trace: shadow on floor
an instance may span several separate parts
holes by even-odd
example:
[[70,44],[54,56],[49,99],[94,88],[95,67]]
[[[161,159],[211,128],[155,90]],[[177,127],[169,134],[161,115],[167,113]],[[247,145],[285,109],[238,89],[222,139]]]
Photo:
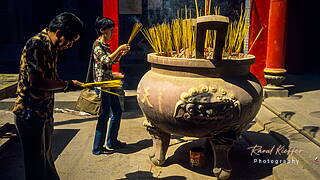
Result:
[[81,118],[66,120],[64,121],[54,122],[54,126],[57,126],[69,124],[74,124],[86,122],[91,121],[96,121],[97,119],[97,118],[95,115],[94,117],[86,118]]
[[139,118],[143,117],[143,114],[141,110],[139,109],[141,108],[137,108],[133,109],[127,110],[122,113],[122,118],[123,120],[132,119]]
[[[65,121],[54,122],[54,126],[59,126],[69,124],[75,124],[87,122],[92,121],[97,121],[98,117],[99,116],[93,116],[91,117],[80,117],[76,119],[65,120]],[[134,109],[136,110],[132,110],[123,112],[121,119],[125,120],[130,119],[138,118],[143,117],[143,114],[141,110],[139,109]]]
[[320,132],[319,131],[320,128],[316,126],[303,126],[302,130],[307,133],[312,137],[314,138],[318,136],[316,135]]
[[9,141],[2,145],[0,151],[0,179],[7,180],[24,180],[24,175],[23,177],[24,171],[23,156],[22,151],[20,145],[19,137],[15,136],[11,137]]
[[128,145],[124,148],[122,149],[117,149],[113,151],[115,153],[130,154],[138,152],[144,149],[148,148],[152,146],[152,140],[150,139],[144,139],[142,140],[132,144],[126,144]]
[[125,175],[126,177],[127,178],[117,179],[120,180],[152,180],[150,179],[155,180],[185,180],[188,178],[181,176],[172,176],[161,178],[154,177],[152,173],[151,172],[143,171],[136,171],[138,172],[129,173]]
[[55,129],[54,132],[53,153],[52,151],[54,160],[58,159],[57,158],[63,151],[70,142],[76,135],[80,130],[81,129]]
[[137,100],[137,96],[125,96],[124,103],[125,103],[124,106],[125,110],[122,115],[122,119],[127,119],[138,118],[143,117],[143,114],[138,104]]
[[297,93],[305,92],[309,91],[318,90],[320,89],[320,73],[309,73],[307,74],[287,74],[286,77],[285,81],[281,84],[285,85],[289,85],[292,87],[286,88],[289,90],[289,94],[292,95],[296,94]]
[[[2,145],[0,151],[0,179],[11,180],[24,180],[24,170],[23,153],[21,148],[21,144],[19,139],[18,136],[12,136],[9,141]],[[56,160],[58,156],[62,153],[65,148],[79,131],[79,129],[55,129],[54,131],[53,154],[54,160]]]
[[[277,133],[273,132],[273,134],[267,134],[248,131],[244,134],[245,138],[240,138],[234,145],[230,151],[229,156],[230,162],[233,170],[231,176],[229,180],[256,180],[264,178],[272,175],[272,168],[280,164],[280,159],[282,163],[288,158],[287,154],[282,153],[276,153],[279,148],[284,150],[289,148],[289,141],[283,136]],[[205,139],[199,139],[187,143],[180,146],[175,152],[172,156],[168,157],[164,166],[167,167],[173,164],[178,164],[183,167],[191,171],[201,174],[214,177],[212,170],[214,157],[210,146]],[[200,146],[206,148],[205,155],[205,161],[203,167],[191,167],[189,163],[189,152],[190,148]],[[254,146],[257,150],[260,146],[262,150],[271,150],[271,153],[251,153]],[[281,138],[281,143],[275,140],[275,135],[277,138]]]

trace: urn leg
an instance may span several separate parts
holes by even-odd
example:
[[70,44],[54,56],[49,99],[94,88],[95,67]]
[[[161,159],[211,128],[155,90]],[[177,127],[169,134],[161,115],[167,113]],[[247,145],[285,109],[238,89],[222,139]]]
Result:
[[229,152],[232,147],[233,143],[236,139],[238,133],[230,131],[226,133],[222,133],[212,138],[208,139],[211,145],[212,151],[213,151],[214,161],[213,174],[220,180],[225,180],[229,178],[232,170],[231,165],[229,161]]
[[216,145],[212,144],[211,143],[214,157],[214,165],[213,172],[216,177],[220,180],[224,180],[229,178],[232,170],[228,157],[229,150],[230,150],[232,146],[228,145]]
[[159,166],[163,165],[165,161],[165,157],[169,146],[170,140],[170,134],[164,132],[158,128],[157,127],[148,125],[147,127],[147,131],[148,131],[152,138],[153,143],[153,147],[151,149],[149,153],[149,157],[151,161],[154,165]]

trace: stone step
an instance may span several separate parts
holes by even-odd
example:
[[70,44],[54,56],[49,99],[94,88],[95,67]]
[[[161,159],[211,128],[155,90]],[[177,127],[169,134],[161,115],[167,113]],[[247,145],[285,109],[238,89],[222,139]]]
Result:
[[7,98],[12,97],[15,95],[17,87],[18,75],[19,74],[0,74],[0,100]]
[[[319,168],[320,170],[320,162],[316,162],[316,158],[320,156],[320,147],[311,141],[308,137],[303,134],[299,130],[294,128],[290,125],[278,115],[268,109],[264,103],[263,104],[256,118],[257,122],[263,127],[263,129],[268,131],[279,144],[283,144],[288,145],[283,149],[288,149],[293,152],[286,158],[292,158],[297,160],[300,162],[297,164],[291,164],[287,166],[289,164],[283,164],[274,168],[273,169],[274,177],[279,180],[284,179],[302,179],[307,177],[310,179],[318,179],[320,176]],[[289,173],[284,173],[287,171]]]

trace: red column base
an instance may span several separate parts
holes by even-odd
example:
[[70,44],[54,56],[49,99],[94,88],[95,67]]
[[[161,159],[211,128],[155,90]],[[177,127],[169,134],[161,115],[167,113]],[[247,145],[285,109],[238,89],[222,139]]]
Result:
[[285,69],[281,68],[265,68],[264,71],[265,75],[264,76],[267,82],[267,85],[263,88],[270,89],[280,89],[278,90],[284,89],[284,86],[283,88],[282,83],[285,79],[285,75],[287,71]]

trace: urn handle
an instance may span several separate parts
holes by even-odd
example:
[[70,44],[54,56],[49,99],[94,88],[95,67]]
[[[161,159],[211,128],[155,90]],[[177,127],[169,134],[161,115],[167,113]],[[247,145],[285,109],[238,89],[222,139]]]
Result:
[[197,18],[196,47],[196,58],[199,59],[204,59],[204,47],[206,35],[206,31],[209,30],[215,30],[217,31],[216,36],[213,60],[222,60],[222,54],[225,42],[225,38],[227,34],[228,27],[229,21],[228,17],[217,15],[211,15],[207,16],[202,16]]

